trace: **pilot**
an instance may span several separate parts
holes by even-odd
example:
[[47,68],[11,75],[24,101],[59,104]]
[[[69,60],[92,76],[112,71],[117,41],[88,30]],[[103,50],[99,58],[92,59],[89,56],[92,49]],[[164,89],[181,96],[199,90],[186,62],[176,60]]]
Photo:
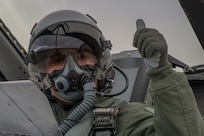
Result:
[[54,114],[59,125],[59,135],[74,136],[115,136],[200,136],[204,136],[204,123],[201,115],[199,111],[191,88],[184,74],[174,71],[167,58],[167,44],[162,34],[157,30],[150,28],[142,28],[136,31],[133,40],[133,45],[137,47],[147,66],[146,74],[150,77],[150,94],[153,100],[153,106],[142,103],[134,102],[130,103],[120,99],[116,99],[115,96],[121,93],[114,94],[110,93],[113,86],[114,72],[117,68],[112,62],[110,53],[111,47],[111,42],[105,39],[100,29],[97,27],[96,22],[92,17],[73,10],[60,10],[52,13],[46,16],[35,25],[32,30],[28,53],[30,79],[42,90],[47,97],[49,101]]

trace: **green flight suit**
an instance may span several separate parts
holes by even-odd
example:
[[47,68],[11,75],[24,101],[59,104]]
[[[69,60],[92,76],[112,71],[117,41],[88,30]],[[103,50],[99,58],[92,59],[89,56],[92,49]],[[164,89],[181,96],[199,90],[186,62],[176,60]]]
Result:
[[155,108],[154,117],[152,118],[151,114],[146,111],[144,105],[140,104],[133,103],[121,109],[119,114],[118,121],[118,128],[117,126],[118,131],[117,136],[204,136],[204,122],[200,113],[198,109],[196,101],[192,90],[187,80],[185,75],[182,73],[176,72],[172,70],[170,64],[162,68],[153,70],[147,72],[151,80],[150,87],[150,93],[153,99],[154,107]]
[[[150,85],[150,94],[152,97],[154,105],[154,113],[151,107],[145,104],[135,102],[122,105],[118,114],[117,123],[117,136],[204,136],[204,122],[200,113],[198,109],[194,95],[190,86],[189,85],[185,75],[182,73],[176,72],[171,69],[171,65],[170,64],[158,69],[154,69],[147,72],[147,73],[151,80]],[[95,102],[96,107],[108,107],[114,103],[115,99],[113,98],[101,98],[97,97]],[[64,115],[60,112],[58,112],[58,117],[62,119],[65,114]],[[84,128],[78,128],[78,131],[82,131]],[[85,136],[83,132],[80,136]]]

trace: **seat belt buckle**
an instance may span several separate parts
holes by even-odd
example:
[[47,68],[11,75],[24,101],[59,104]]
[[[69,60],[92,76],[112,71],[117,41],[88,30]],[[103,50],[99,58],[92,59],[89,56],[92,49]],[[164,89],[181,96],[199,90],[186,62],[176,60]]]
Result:
[[94,134],[98,133],[100,131],[107,131],[107,129],[110,133],[110,136],[115,136],[116,132],[116,126],[117,114],[119,110],[118,108],[96,108],[95,110],[94,108],[93,115],[94,118],[93,123],[93,128]]

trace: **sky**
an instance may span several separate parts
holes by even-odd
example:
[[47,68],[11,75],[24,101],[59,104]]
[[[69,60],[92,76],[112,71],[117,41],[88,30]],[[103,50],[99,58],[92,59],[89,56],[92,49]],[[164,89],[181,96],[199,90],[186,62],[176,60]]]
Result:
[[113,46],[112,53],[117,53],[123,51],[130,50],[134,50],[136,49],[132,46],[133,36],[136,30],[135,22],[139,17],[145,21],[147,27],[154,28],[158,30],[163,34],[166,39],[168,46],[169,54],[173,56],[187,64],[193,66],[200,64],[204,64],[204,52],[193,30],[178,1],[179,0],[105,0],[101,1],[95,0],[0,0],[0,17],[18,40],[23,47],[27,50],[30,36],[30,32],[34,24],[40,20],[44,16],[51,12],[59,10],[66,9],[76,10],[90,15],[98,22],[98,26],[102,31],[107,40],[111,40]]

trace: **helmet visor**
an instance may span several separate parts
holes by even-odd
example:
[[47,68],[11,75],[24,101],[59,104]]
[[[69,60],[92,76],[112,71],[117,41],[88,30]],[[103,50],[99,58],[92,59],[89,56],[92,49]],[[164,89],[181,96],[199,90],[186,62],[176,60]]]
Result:
[[29,57],[29,61],[32,63],[39,63],[39,62],[44,60],[45,59],[49,56],[55,55],[56,54],[67,48],[72,49],[79,49],[81,45],[85,44],[84,42],[76,38],[68,36],[50,35],[44,35],[39,37],[34,41],[30,50]]
[[[75,60],[83,58],[90,58],[95,61],[96,64],[97,60],[94,54],[94,51],[86,44],[82,41],[76,38],[67,36],[45,35],[40,37],[39,37],[34,41],[32,46],[31,49],[29,57],[30,57],[30,61],[35,68],[35,70],[36,70],[42,73],[49,73],[51,67],[52,71],[53,69],[58,70],[63,68],[66,58],[71,55],[73,56]],[[53,65],[50,64],[55,64]]]

